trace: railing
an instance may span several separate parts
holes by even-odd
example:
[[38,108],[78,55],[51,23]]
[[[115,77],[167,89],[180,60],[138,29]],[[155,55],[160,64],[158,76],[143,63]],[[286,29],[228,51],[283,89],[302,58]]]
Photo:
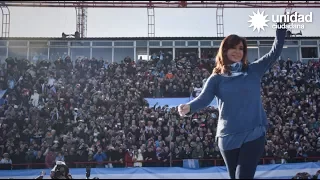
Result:
[[[93,161],[89,162],[65,162],[71,168],[84,168],[89,166],[93,168],[96,167],[102,167],[109,166],[107,167],[118,168],[133,167],[136,165],[133,163],[137,163],[141,162],[143,167],[183,167],[183,159],[172,160],[172,162],[168,161],[165,162],[160,160],[138,161],[133,162],[133,161],[128,162],[124,161],[121,162],[117,161],[111,161],[97,162]],[[54,164],[49,165],[45,163],[23,163],[19,164],[0,164],[0,170],[21,169],[36,169],[53,168]],[[199,159],[199,166],[202,167],[225,166],[223,159]],[[292,163],[311,162],[315,162],[320,161],[320,157],[296,157],[292,159],[286,159],[286,163]],[[265,164],[281,164],[283,159],[281,158],[269,157],[265,157],[260,159],[260,165]]]

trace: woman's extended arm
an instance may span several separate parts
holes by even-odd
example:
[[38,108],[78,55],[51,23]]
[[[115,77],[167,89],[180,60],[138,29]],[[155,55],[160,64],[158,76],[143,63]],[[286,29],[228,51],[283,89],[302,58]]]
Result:
[[252,70],[253,71],[259,75],[261,78],[265,73],[265,72],[272,66],[274,62],[276,62],[280,55],[282,51],[286,34],[286,29],[277,29],[276,32],[276,36],[272,47],[270,51],[262,57],[251,64],[249,65]]
[[211,75],[207,80],[203,87],[202,91],[197,98],[196,98],[188,103],[186,104],[190,105],[190,112],[187,114],[191,114],[207,106],[211,103],[215,96],[217,92],[217,76],[215,75]]

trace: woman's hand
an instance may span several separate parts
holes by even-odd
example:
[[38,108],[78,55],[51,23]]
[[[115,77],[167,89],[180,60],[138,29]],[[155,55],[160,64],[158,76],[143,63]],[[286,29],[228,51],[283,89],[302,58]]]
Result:
[[183,117],[190,112],[190,105],[186,104],[180,104],[178,107],[178,109],[179,115]]

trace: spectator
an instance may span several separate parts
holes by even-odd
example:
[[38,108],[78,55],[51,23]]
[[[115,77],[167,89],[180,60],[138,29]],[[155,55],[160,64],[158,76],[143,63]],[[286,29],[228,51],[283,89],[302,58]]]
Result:
[[125,167],[133,167],[134,163],[133,165],[133,159],[132,161],[133,154],[132,149],[128,149],[125,154],[125,155],[124,159],[126,164]]
[[9,159],[9,154],[8,153],[4,153],[3,156],[3,157],[0,162],[0,164],[12,164],[12,162],[10,158]]
[[39,93],[38,95],[37,90],[34,90],[34,94],[32,95],[30,99],[32,104],[34,107],[38,107],[39,99]]
[[102,148],[100,147],[99,146],[98,151],[93,157],[93,161],[94,159],[97,163],[96,167],[99,168],[104,168],[104,163],[103,163],[106,159],[107,161],[107,156],[103,151],[102,153]]
[[35,165],[31,167],[33,167],[35,169],[43,169],[44,167],[43,163],[45,160],[45,159],[41,151],[38,151],[37,154],[37,156],[36,156],[34,161]]
[[143,157],[145,162],[143,164],[144,167],[152,167],[153,163],[147,161],[151,161],[155,159],[155,155],[153,151],[153,149],[150,145],[147,150],[143,150],[145,151],[141,153],[143,153]]
[[192,152],[190,147],[188,146],[190,145],[186,145],[184,152],[185,152],[183,156],[183,159],[191,159],[192,157]]
[[65,159],[61,152],[59,152],[55,159],[55,162],[60,161],[65,162]]
[[11,160],[9,157],[9,154],[8,153],[4,153],[3,155],[3,159],[0,155],[0,170],[11,170],[12,161]]
[[55,164],[56,155],[55,154],[53,151],[53,149],[49,148],[48,148],[44,154],[45,154],[45,163],[47,168],[53,168]]
[[110,158],[109,160],[113,162],[115,163],[112,163],[112,167],[123,167],[123,159],[124,155],[123,154],[122,149],[117,146],[115,147],[110,147],[109,151],[108,152]]
[[[34,162],[35,158],[33,149],[28,149],[27,153],[26,151],[25,161],[26,163],[31,164]],[[31,166],[28,167],[31,168]]]
[[168,79],[172,79],[174,76],[172,72],[170,70],[166,75],[167,80]]
[[195,159],[202,159],[204,157],[204,153],[203,150],[202,150],[200,145],[197,145],[196,149],[193,150],[192,154],[192,158]]
[[142,162],[137,162],[139,161],[143,161],[144,160],[143,157],[141,150],[142,149],[138,149],[138,151],[135,151],[133,157],[134,167],[142,167]]
[[[16,150],[15,148],[15,153],[13,154],[11,159],[13,163],[14,164],[18,164],[26,162],[24,160],[25,156],[23,152],[21,152],[21,151],[18,147]],[[45,161],[40,162],[42,163]],[[20,168],[22,167],[17,167],[19,168]],[[15,168],[16,168],[16,167],[12,167]]]
[[70,168],[74,168],[76,167],[74,163],[75,162],[77,161],[77,155],[75,153],[75,149],[73,148],[71,148],[68,154],[65,158],[65,162],[67,163]]
[[172,155],[172,159],[173,161],[172,166],[175,167],[182,167],[183,162],[178,160],[182,160],[182,155],[183,157],[182,151],[180,151],[180,149],[176,147],[174,153]]
[[170,165],[170,160],[171,152],[169,150],[169,146],[168,148],[167,146],[163,148],[165,149],[161,152],[159,156],[160,156],[160,161],[162,161],[162,166],[165,167],[169,167]]
[[202,89],[200,85],[201,84],[197,84],[195,85],[197,86],[193,87],[192,98],[195,98],[201,93]]

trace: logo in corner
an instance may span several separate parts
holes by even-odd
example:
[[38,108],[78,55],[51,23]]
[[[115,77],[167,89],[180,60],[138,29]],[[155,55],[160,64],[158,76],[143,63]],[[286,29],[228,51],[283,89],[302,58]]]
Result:
[[252,24],[248,27],[253,27],[253,31],[257,30],[259,34],[260,30],[265,30],[264,27],[268,27],[267,23],[270,21],[267,19],[268,15],[264,15],[264,11],[263,10],[260,14],[260,12],[258,9],[257,12],[253,12],[253,15],[251,16],[249,15],[250,19],[251,18],[248,22],[249,22]]

